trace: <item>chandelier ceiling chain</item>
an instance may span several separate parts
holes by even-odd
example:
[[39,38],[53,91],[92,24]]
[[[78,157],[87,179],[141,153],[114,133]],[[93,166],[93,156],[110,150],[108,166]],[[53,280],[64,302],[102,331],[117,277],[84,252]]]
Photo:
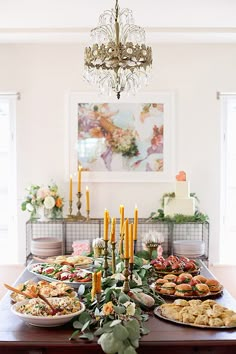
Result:
[[149,73],[152,63],[152,52],[151,47],[145,45],[145,33],[144,29],[134,24],[133,19],[132,10],[119,8],[118,0],[116,0],[115,9],[105,11],[100,15],[98,26],[91,31],[91,38],[92,42],[91,46],[85,48],[85,54],[84,58],[85,66],[85,77],[90,84],[98,86],[101,93],[110,95],[114,91],[119,100],[121,92],[136,93],[142,85],[147,83]]

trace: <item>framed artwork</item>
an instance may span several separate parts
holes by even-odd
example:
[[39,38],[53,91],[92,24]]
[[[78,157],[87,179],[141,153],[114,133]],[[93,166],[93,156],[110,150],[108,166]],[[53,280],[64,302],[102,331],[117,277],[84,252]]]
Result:
[[174,93],[144,93],[131,97],[123,97],[119,100],[106,97],[91,93],[74,92],[68,95],[68,154],[69,158],[67,172],[67,179],[70,174],[75,175],[80,164],[83,170],[83,180],[90,182],[143,182],[172,181],[174,173]]

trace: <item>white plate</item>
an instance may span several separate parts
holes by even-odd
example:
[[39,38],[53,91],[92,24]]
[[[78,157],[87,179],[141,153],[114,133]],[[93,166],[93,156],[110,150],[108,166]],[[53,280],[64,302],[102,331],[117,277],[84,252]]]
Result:
[[29,302],[29,299],[27,299],[12,305],[11,309],[12,313],[16,315],[23,321],[31,325],[41,327],[53,327],[60,326],[68,322],[74,317],[78,315],[84,311],[86,306],[82,303],[80,303],[82,308],[78,311],[74,313],[65,315],[51,316],[46,317],[44,316],[35,316],[27,314],[19,313],[17,310],[19,307]]
[[[40,278],[49,282],[57,281],[61,282],[60,281],[74,288],[78,288],[81,284],[84,284],[86,286],[91,286],[92,282],[78,282],[72,281],[74,282],[66,281],[62,281],[55,278],[49,277],[45,275],[39,274],[33,271],[32,268],[33,268],[38,265],[45,264],[43,263],[34,263],[27,266],[28,271],[30,272],[39,278]],[[84,272],[90,273],[92,272],[85,269],[83,269]]]
[[54,238],[48,238],[42,237],[40,238],[36,238],[31,241],[31,245],[34,247],[39,248],[58,248],[62,246],[62,241],[58,240]]

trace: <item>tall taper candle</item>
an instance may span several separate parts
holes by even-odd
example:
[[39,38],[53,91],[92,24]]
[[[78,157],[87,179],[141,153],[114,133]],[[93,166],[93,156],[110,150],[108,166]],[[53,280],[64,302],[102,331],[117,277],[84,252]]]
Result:
[[133,237],[136,242],[137,240],[137,236],[138,220],[138,209],[136,204],[134,211],[134,235]]
[[116,242],[115,238],[116,234],[115,236],[116,221],[116,218],[112,218],[111,228],[110,239],[111,244]]
[[109,215],[108,217],[109,214],[107,209],[105,209],[104,214],[104,240],[107,241],[108,241],[108,219]]
[[70,175],[69,191],[69,201],[72,202],[72,175]]
[[80,164],[78,171],[78,193],[82,192],[81,191],[81,175],[82,167]]
[[124,258],[128,259],[129,257],[129,226],[128,219],[126,219],[124,225],[125,223],[125,228],[124,243]]
[[86,211],[90,211],[90,198],[88,186],[86,186]]
[[133,231],[133,226],[135,226],[131,223],[130,225],[129,223],[129,258],[130,256],[129,261],[129,263],[134,263],[134,248]]
[[124,220],[124,205],[120,205],[120,236],[122,233],[123,226]]

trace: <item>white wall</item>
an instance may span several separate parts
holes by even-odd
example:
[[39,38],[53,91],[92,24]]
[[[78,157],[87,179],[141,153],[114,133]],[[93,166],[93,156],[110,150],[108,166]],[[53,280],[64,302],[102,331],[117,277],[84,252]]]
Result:
[[[236,46],[228,44],[217,45],[163,44],[153,47],[154,62],[152,79],[147,89],[149,91],[174,91],[176,96],[176,171],[182,169],[187,171],[191,186],[191,191],[196,193],[201,202],[200,206],[202,211],[208,213],[211,225],[210,262],[217,262],[219,258],[220,148],[220,105],[216,98],[216,91],[236,91]],[[19,205],[25,194],[25,187],[31,183],[47,184],[53,178],[59,185],[66,199],[68,194],[68,184],[64,179],[66,158],[65,153],[66,127],[65,94],[71,91],[86,91],[93,90],[82,80],[83,62],[83,50],[79,44],[27,44],[7,45],[1,44],[0,49],[0,91],[16,90],[21,92],[22,98],[17,104],[17,122],[18,192],[17,196]],[[102,217],[105,206],[111,214],[118,217],[119,204],[124,203],[127,217],[132,216],[134,203],[139,204],[139,217],[147,217],[160,206],[159,201],[163,193],[174,190],[174,183],[99,183],[90,185],[92,217]],[[20,211],[19,206],[19,262],[24,261],[25,243],[25,222],[29,216]]]

